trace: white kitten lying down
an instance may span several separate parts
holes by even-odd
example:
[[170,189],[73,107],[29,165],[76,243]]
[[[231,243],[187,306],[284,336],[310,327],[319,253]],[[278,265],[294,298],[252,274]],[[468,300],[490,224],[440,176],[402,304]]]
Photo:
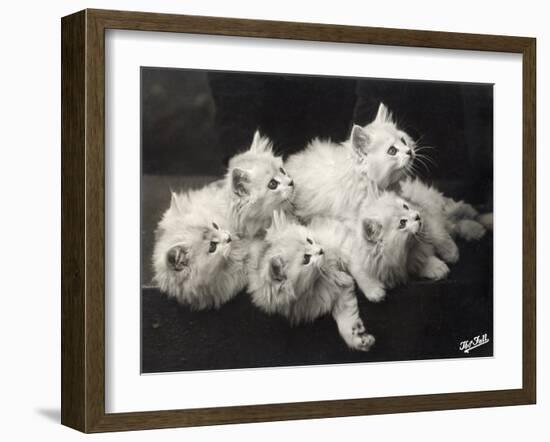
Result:
[[289,157],[285,165],[296,184],[295,206],[297,215],[306,222],[317,216],[350,217],[355,216],[363,201],[372,191],[373,187],[385,189],[404,178],[411,167],[415,154],[415,143],[409,135],[397,127],[385,105],[381,103],[375,119],[365,127],[354,125],[349,141],[339,144],[315,139],[302,151]]
[[454,263],[458,261],[459,251],[452,237],[458,236],[470,241],[481,239],[486,232],[486,227],[492,230],[492,214],[481,215],[469,204],[446,197],[442,193],[418,179],[407,179],[400,182],[400,195],[421,209],[431,221],[431,240],[436,252],[445,262]]
[[283,162],[281,158],[273,154],[271,141],[267,138],[262,136],[256,131],[251,145],[248,151],[236,155],[230,159],[228,172],[225,179],[226,183],[230,224],[230,230],[243,237],[252,238],[258,235],[263,235],[270,224],[274,210],[282,210],[291,214],[293,208],[292,203],[294,195],[294,182],[283,167]]
[[374,343],[374,337],[367,333],[359,314],[353,279],[346,271],[340,256],[340,245],[333,235],[318,234],[286,218],[283,214],[275,213],[272,226],[268,230],[264,240],[256,239],[251,246],[248,266],[249,284],[248,290],[251,294],[253,303],[266,312],[272,314],[280,314],[288,318],[292,324],[311,321],[323,315],[330,313],[336,321],[340,334],[349,347],[356,350],[368,351]]
[[310,227],[314,232],[322,232],[323,236],[332,236],[339,247],[342,258],[354,279],[367,298],[375,303],[385,297],[386,289],[392,288],[407,281],[410,274],[436,280],[447,277],[449,270],[446,264],[435,256],[435,251],[430,240],[433,230],[432,221],[417,210],[409,203],[392,192],[382,192],[378,196],[372,195],[360,208],[358,217],[354,219],[341,219],[318,217],[311,222]]
[[246,286],[245,258],[249,248],[245,242],[228,232],[228,224],[225,194],[223,190],[211,185],[201,189],[177,195],[173,193],[170,207],[164,214],[158,225],[153,257],[154,279],[161,291],[194,309],[217,308],[232,298]]

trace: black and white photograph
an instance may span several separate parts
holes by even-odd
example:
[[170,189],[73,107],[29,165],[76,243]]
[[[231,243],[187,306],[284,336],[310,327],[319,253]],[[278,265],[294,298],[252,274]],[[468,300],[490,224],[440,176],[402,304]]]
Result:
[[141,75],[141,373],[281,367],[493,357],[493,331],[493,84],[184,69],[142,66]]

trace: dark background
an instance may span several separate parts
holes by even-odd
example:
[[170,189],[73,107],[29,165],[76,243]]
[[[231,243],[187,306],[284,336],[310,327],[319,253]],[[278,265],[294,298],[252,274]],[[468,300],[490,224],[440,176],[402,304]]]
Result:
[[[347,351],[330,316],[308,325],[291,328],[283,318],[269,317],[252,306],[244,293],[218,311],[192,312],[161,294],[152,285],[151,259],[155,226],[169,203],[170,191],[198,187],[223,175],[228,158],[249,146],[254,131],[258,129],[273,140],[277,151],[285,156],[300,150],[313,136],[342,141],[348,138],[353,123],[364,125],[373,120],[381,100],[393,111],[398,124],[421,144],[437,148],[427,151],[435,164],[421,171],[421,176],[452,197],[465,199],[483,210],[492,210],[493,85],[481,84],[240,73],[156,68],[142,68],[142,372],[337,363],[342,362],[403,360],[492,355],[493,326],[492,307],[492,239],[490,234],[478,243],[459,242],[462,257],[445,282],[415,281],[390,293],[386,301],[378,305],[370,304],[359,294],[361,313],[378,342],[370,353],[362,354]],[[458,351],[459,342],[487,332],[492,342],[465,355]]]

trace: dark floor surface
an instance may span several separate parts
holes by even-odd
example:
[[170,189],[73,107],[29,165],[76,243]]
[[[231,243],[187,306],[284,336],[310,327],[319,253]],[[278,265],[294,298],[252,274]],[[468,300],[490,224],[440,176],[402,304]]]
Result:
[[[151,257],[155,225],[169,203],[169,190],[201,185],[207,178],[198,177],[191,183],[168,177],[143,176],[142,188],[142,373],[175,371],[366,362],[395,361],[465,357],[485,357],[493,355],[493,242],[490,234],[480,241],[473,243],[459,242],[461,257],[459,263],[453,266],[448,279],[440,282],[414,281],[403,287],[390,291],[385,301],[379,304],[370,303],[358,292],[360,311],[368,329],[376,338],[376,345],[367,353],[349,351],[339,336],[335,322],[328,316],[306,325],[290,327],[284,318],[264,314],[251,304],[245,292],[240,295],[217,311],[194,312],[163,295],[151,285]],[[460,342],[485,333],[489,336],[490,342],[465,354],[459,350]]]

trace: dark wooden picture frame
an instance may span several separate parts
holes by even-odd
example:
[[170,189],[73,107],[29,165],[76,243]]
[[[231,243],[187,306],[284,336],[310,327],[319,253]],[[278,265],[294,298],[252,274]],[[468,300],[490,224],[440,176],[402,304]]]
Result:
[[[98,10],[86,10],[62,18],[62,340],[62,423],[84,432],[112,431],[316,418],[528,404],[535,404],[536,396],[536,77],[536,42],[533,38],[330,25]],[[333,42],[515,53],[522,54],[523,74],[523,383],[519,389],[325,401],[125,413],[105,413],[105,61],[105,29],[116,29]]]

